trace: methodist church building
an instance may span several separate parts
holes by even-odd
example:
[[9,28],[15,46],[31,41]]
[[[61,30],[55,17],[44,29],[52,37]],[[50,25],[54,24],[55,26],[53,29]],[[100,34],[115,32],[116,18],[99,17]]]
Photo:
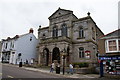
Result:
[[[89,65],[93,65],[96,64],[97,60],[96,54],[98,51],[99,49],[99,53],[104,53],[104,44],[103,46],[104,42],[103,41],[99,39],[99,37],[104,35],[103,33],[91,17],[89,12],[88,12],[86,17],[78,18],[73,14],[73,11],[69,10],[67,10],[59,8],[59,9],[54,12],[48,19],[49,19],[49,26],[45,27],[41,26],[39,26],[38,33],[39,44],[37,48],[38,48],[38,63],[45,66],[49,66],[52,62],[57,62],[61,64],[62,66],[64,57],[65,61],[66,64],[80,62],[87,62],[91,64]],[[103,47],[103,48],[99,48],[102,47]]]

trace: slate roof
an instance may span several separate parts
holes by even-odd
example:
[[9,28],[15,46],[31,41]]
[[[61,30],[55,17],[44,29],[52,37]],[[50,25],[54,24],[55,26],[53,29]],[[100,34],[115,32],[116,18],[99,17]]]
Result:
[[7,41],[17,39],[29,34],[31,33],[25,33],[27,34],[17,35],[12,38],[8,37],[7,39],[2,39],[2,41]]
[[114,31],[103,36],[101,39],[105,39],[114,38],[120,38],[120,29],[118,29]]

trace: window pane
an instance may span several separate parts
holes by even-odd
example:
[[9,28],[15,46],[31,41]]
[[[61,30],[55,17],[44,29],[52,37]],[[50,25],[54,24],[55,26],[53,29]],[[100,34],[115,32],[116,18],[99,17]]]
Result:
[[57,37],[58,35],[58,29],[55,27],[53,27],[53,37]]
[[82,58],[81,53],[79,50],[79,58]]
[[116,41],[114,39],[113,44],[114,45],[116,45]]
[[109,51],[117,51],[116,40],[111,40],[113,41],[109,41]]
[[114,41],[109,41],[109,45],[116,45],[116,40],[112,40]]
[[84,58],[84,49],[85,48],[81,47],[79,49],[79,58]]
[[120,50],[120,39],[118,42],[119,48],[119,52]]
[[84,37],[84,33],[83,28],[80,28],[79,33],[79,37],[82,38]]
[[116,51],[117,49],[117,47],[115,46],[113,46],[113,51]]
[[95,31],[93,27],[92,28],[92,38],[95,39]]
[[117,47],[115,46],[110,46],[109,49],[109,51],[116,51],[117,49]]
[[112,51],[112,47],[110,45],[109,47],[109,51]]
[[109,45],[112,45],[112,41],[109,41]]
[[82,52],[82,58],[84,58],[84,52]]
[[67,36],[67,27],[65,23],[63,26],[62,24],[62,36]]

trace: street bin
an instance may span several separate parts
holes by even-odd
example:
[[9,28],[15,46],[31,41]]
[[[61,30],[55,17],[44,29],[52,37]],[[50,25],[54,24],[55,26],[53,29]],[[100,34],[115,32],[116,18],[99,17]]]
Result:
[[60,67],[56,67],[56,74],[60,74]]
[[19,67],[22,67],[22,62],[19,62]]

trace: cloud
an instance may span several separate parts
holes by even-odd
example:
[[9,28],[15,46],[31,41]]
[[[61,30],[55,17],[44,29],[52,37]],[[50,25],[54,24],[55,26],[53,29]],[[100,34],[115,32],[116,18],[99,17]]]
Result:
[[[28,32],[28,30],[32,27],[35,31],[34,30],[36,37],[37,35],[37,30],[39,25],[46,26],[50,25],[49,24],[49,22],[48,17],[51,15],[60,7],[64,9],[72,10],[77,17],[79,18],[87,16],[87,13],[88,11],[91,12],[91,15],[94,20],[97,24],[98,26],[105,34],[110,32],[116,29],[118,25],[118,15],[117,17],[118,13],[117,10],[118,0],[73,0],[75,1],[71,0],[0,0],[0,34],[1,38],[5,38],[9,36],[14,36],[17,34],[23,34]],[[109,27],[111,28],[108,28]]]

